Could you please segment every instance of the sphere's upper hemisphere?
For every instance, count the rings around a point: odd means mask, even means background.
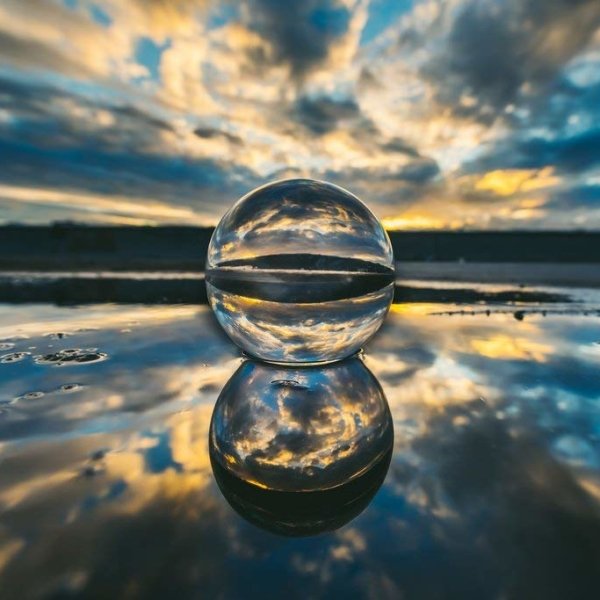
[[[224,216],[214,233],[208,250],[207,269],[249,263],[258,258],[293,255],[333,257],[358,260],[393,269],[393,255],[390,241],[378,220],[360,200],[348,192],[334,185],[313,180],[298,179],[277,182],[262,187],[245,196]]]

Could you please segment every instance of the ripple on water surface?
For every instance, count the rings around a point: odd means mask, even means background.
[[[35,359],[36,364],[48,364],[58,366],[62,366],[76,364],[84,364],[103,361],[108,359],[108,354],[92,348],[86,349],[76,349],[65,349],[50,353],[36,356]]]
[[[33,392],[28,392],[19,397],[18,399],[29,400],[33,400],[41,398],[45,396],[45,393],[41,391],[31,391]]]
[[[65,394],[66,393],[73,393],[81,390],[85,387],[84,386],[78,383],[68,383],[61,385],[57,392]]]
[[[0,356],[0,363],[6,364],[19,362],[25,359],[25,358],[31,354],[28,352],[15,352]]]
[[[72,334],[64,332],[53,332],[52,333],[48,333],[45,337],[56,340],[63,339],[67,337],[70,337]]]

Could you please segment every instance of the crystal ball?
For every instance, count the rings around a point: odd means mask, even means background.
[[[324,366],[290,368],[250,360],[243,363],[224,387],[215,405],[210,427],[209,450],[216,474],[221,472],[255,490],[284,493],[313,493],[345,488],[352,482],[360,489],[365,476],[388,458],[393,446],[393,424],[387,401],[377,380],[358,357]]]
[[[275,363],[325,363],[340,360],[355,353],[380,327],[392,302],[394,290],[393,253],[389,238],[379,221],[358,198],[342,188],[328,183],[305,179],[295,179],[272,183],[256,189],[239,200],[223,217],[214,232],[209,245],[206,268],[206,284],[208,298],[219,322],[234,343],[251,356]]]

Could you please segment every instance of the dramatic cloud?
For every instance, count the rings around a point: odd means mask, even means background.
[[[296,105],[296,111],[298,120],[302,123],[312,132],[316,134],[323,134],[343,126],[345,122],[351,121],[357,119],[360,115],[360,110],[356,102],[352,100],[337,100],[325,97],[317,98],[310,98],[304,97],[299,99]]]
[[[237,144],[241,144],[243,143],[240,137],[236,135],[215,128],[209,127],[199,127],[194,130],[194,134],[200,138],[205,139],[212,139],[221,137],[232,143]]]
[[[594,0],[417,0],[410,2],[343,0],[277,2],[273,0],[136,0],[116,1],[5,0],[0,7],[0,149],[2,156],[0,220],[43,222],[58,219],[159,222],[192,212],[194,222],[216,222],[227,206],[254,186],[281,177],[311,177],[331,180],[362,196],[389,227],[543,227],[600,226],[594,192],[600,166],[598,122],[600,110],[600,5]],[[171,211],[143,213],[144,204],[174,207]],[[15,191],[19,186],[39,198],[36,202]],[[119,201],[129,208],[116,210]]]
[[[463,108],[477,109],[483,116],[503,108],[516,100],[519,93],[532,93],[535,87],[549,82],[567,62],[587,45],[600,24],[600,5],[594,0],[470,0],[456,9],[457,14],[443,45],[443,50],[428,63],[425,70],[442,82],[439,93],[442,100],[457,104],[463,95],[474,100],[466,102]]]
[[[54,70],[67,75],[80,76],[88,71],[85,65],[57,50],[41,42],[34,40],[25,40],[6,31],[0,31],[0,53],[3,62],[8,63],[17,68],[26,69]]]
[[[300,79],[310,70],[328,58],[332,44],[348,31],[351,16],[349,8],[336,0],[291,2],[281,2],[277,0],[249,0],[247,8],[250,15],[249,22],[250,29],[260,34],[270,45],[270,52],[257,52],[251,57],[257,67],[276,64],[282,64],[288,67],[293,78]]]

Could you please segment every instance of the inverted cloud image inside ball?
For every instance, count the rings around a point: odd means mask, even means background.
[[[391,413],[381,386],[359,357],[354,357],[325,366],[283,366],[248,360],[241,365],[223,389],[214,407],[209,434],[209,450],[214,474],[219,487],[233,508],[247,519],[263,528],[287,535],[310,535],[337,528],[352,519],[366,507],[385,478],[392,453],[394,436]]]
[[[251,356],[274,363],[325,363],[340,360],[357,352],[380,327],[392,303],[394,288],[393,254],[389,238],[377,218],[355,195],[335,185],[307,179],[295,179],[272,183],[256,189],[240,199],[223,217],[214,232],[209,245],[206,268],[207,295],[218,321],[234,343]]]

